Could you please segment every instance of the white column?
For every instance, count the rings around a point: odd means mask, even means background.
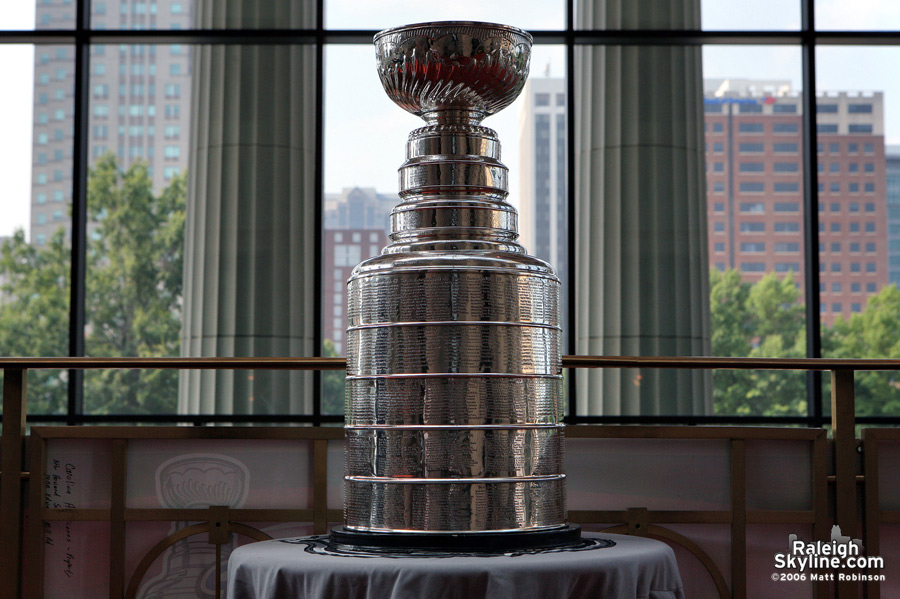
[[[315,195],[316,59],[313,45],[201,45],[193,47],[192,126],[188,178],[183,324],[181,352],[183,356],[314,356],[314,297],[319,284],[314,279],[315,203],[322,200]],[[184,371],[180,380],[179,413],[234,414],[312,412],[311,372],[259,371]],[[247,28],[289,27],[310,28],[315,26],[314,2],[283,0],[198,0],[194,6],[198,28],[242,27]]]
[[[695,46],[580,46],[576,48],[575,146],[576,172],[576,334],[578,354],[667,356],[709,355],[710,339],[701,49]],[[615,415],[712,414],[710,375],[695,371],[644,370],[581,370],[577,375],[578,414]],[[589,29],[700,29],[700,0],[589,0],[578,4],[577,26]]]

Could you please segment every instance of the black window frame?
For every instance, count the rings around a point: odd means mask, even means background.
[[[316,240],[317,268],[321,269],[323,158],[324,154],[323,101],[324,48],[333,44],[370,44],[375,30],[326,29],[324,25],[325,0],[316,0],[316,25],[313,29],[121,30],[91,29],[91,0],[73,0],[76,21],[72,29],[0,30],[0,44],[71,45],[75,49],[71,288],[69,335],[69,356],[84,356],[85,292],[85,266],[87,226],[88,121],[91,44],[118,43],[147,44],[309,44],[315,46],[317,67],[316,190],[318,199],[315,213],[320,225]],[[549,44],[564,45],[566,54],[567,97],[575,98],[575,55],[577,47],[595,45],[665,45],[669,46],[762,45],[785,45],[801,48],[803,179],[804,228],[803,247],[807,329],[806,356],[821,357],[818,233],[819,229],[818,190],[815,179],[818,141],[817,135],[816,48],[822,46],[900,46],[900,37],[892,32],[815,29],[815,0],[800,0],[801,28],[793,30],[588,30],[575,28],[575,0],[565,0],[565,25],[563,29],[531,31],[536,45]],[[569,385],[567,423],[747,423],[825,425],[831,420],[823,412],[821,373],[807,372],[807,415],[794,417],[640,416],[627,417],[578,415],[574,385]],[[79,424],[98,422],[192,422],[196,424],[226,420],[219,416],[164,415],[104,417],[82,413],[82,370],[69,371],[69,393],[65,415],[31,415],[28,421]],[[318,424],[342,421],[342,417],[321,414],[321,376],[316,372],[314,391],[314,409],[311,415],[275,415],[262,418],[238,417],[229,420],[235,422],[309,423]],[[574,134],[567,135],[567,186],[569,231],[575,230],[575,147]],[[900,424],[900,417],[856,417],[859,424]],[[571,328],[576,330],[575,292],[568,295]],[[576,117],[572,101],[566,117],[568,132],[574,131]],[[322,336],[320,318],[316,317],[315,346],[320,351]],[[565,353],[575,354],[575,335],[571,335]],[[575,281],[575,259],[569,260],[569,281]],[[569,235],[569,256],[576,255],[574,235]],[[315,314],[321,314],[321,294],[316,294]]]

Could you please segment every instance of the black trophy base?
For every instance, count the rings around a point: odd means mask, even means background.
[[[581,526],[568,524],[563,527],[536,531],[450,533],[365,532],[350,530],[343,526],[333,528],[330,535],[331,544],[354,549],[379,552],[414,551],[464,552],[469,553],[501,553],[558,548],[577,545],[581,542]]]

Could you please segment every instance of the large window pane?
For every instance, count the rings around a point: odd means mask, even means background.
[[[895,30],[900,26],[900,3],[877,0],[815,0],[815,7],[816,27],[825,30],[864,30],[868,29],[880,31]]]
[[[397,106],[385,94],[377,76],[371,45],[328,46],[326,50],[325,178],[322,301],[323,355],[345,355],[346,282],[355,264],[379,253],[389,241],[388,215],[399,200],[397,170],[404,160],[408,134],[425,123]],[[566,95],[564,49],[557,46],[535,46],[532,58],[532,77],[519,99],[501,112],[484,120],[483,124],[496,130],[501,142],[502,161],[510,168],[508,200],[520,210],[521,241],[530,253],[551,261],[563,279],[564,311],[567,304],[567,244],[565,136]],[[324,372],[323,413],[343,413],[343,372]]]
[[[685,1],[682,11],[655,10],[653,3],[631,0],[615,0],[601,3],[597,0],[575,0],[576,10],[576,28],[592,28],[578,22],[580,18],[586,18],[589,14],[593,19],[593,29],[691,29],[718,30],[791,30],[800,28],[800,0],[697,0]],[[699,15],[690,13],[692,8],[699,8]]]
[[[446,3],[412,3],[401,0],[391,0],[379,2],[360,2],[353,0],[325,0],[325,26],[330,29],[381,29],[413,23],[447,20],[480,21],[508,24],[525,29],[561,29],[565,27],[565,2],[561,0],[527,0],[523,1],[509,0],[482,2],[468,0]]]
[[[91,55],[89,125],[88,235],[85,345],[87,356],[175,356],[179,355],[185,179],[190,131],[190,45],[121,45],[93,45]],[[109,371],[87,371],[84,395],[86,413],[174,413],[178,371]]]
[[[70,207],[72,196],[73,47],[67,46],[0,46],[0,63],[5,65],[7,91],[4,100],[4,110],[0,111],[0,131],[5,132],[0,147],[0,177],[4,182],[4,197],[0,207],[0,356],[66,356],[69,350]],[[60,413],[66,406],[66,377],[57,371],[29,371],[29,413]]]
[[[799,49],[787,47],[731,47],[709,46],[704,48],[704,99],[708,206],[707,210],[711,291],[712,355],[739,357],[805,357],[803,180],[802,99]],[[713,374],[715,414],[725,415],[805,415],[807,409],[804,373],[719,370]]]
[[[900,292],[897,287],[900,276],[900,212],[895,186],[889,184],[897,176],[895,144],[900,143],[900,104],[900,82],[888,72],[865,68],[866,64],[890,64],[900,58],[900,48],[833,47],[817,49],[817,102],[819,213],[820,291],[823,349],[823,356],[847,358],[900,358],[897,341],[900,337]],[[896,401],[898,378],[893,372],[859,372],[856,376],[856,406],[858,415],[900,415],[900,402]]]

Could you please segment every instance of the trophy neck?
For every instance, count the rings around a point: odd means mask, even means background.
[[[407,161],[399,168],[401,204],[391,214],[392,239],[397,243],[408,244],[440,240],[459,240],[511,243],[518,237],[516,210],[504,200],[508,194],[508,169],[500,160],[500,144],[495,131],[472,122],[454,122],[433,124],[411,131],[407,146]]]
[[[489,115],[482,111],[464,109],[448,108],[444,108],[435,110],[425,111],[418,115],[424,119],[428,125],[461,125],[478,126],[484,118]]]

